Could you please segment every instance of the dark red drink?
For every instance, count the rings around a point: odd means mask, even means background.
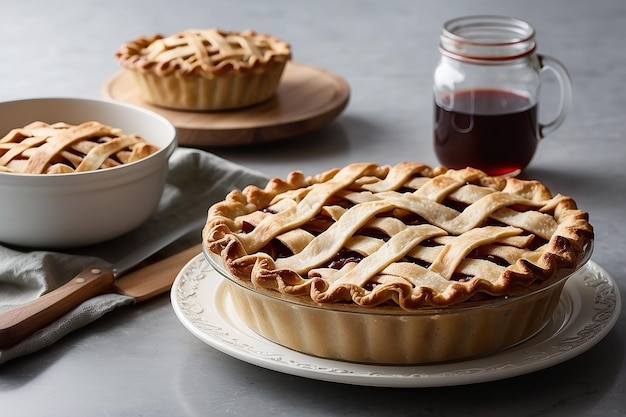
[[[452,110],[448,110],[435,103],[435,112],[434,149],[441,164],[449,168],[458,169],[470,166],[480,169],[491,175],[504,175],[523,169],[528,165],[534,154],[538,143],[537,108],[527,97],[510,92],[499,90],[475,90],[454,93]],[[449,97],[443,101],[450,102]]]

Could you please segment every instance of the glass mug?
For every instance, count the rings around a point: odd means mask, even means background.
[[[439,162],[446,167],[457,169],[471,166],[482,170],[491,175],[517,175],[528,165],[535,153],[539,140],[556,130],[563,122],[571,105],[572,88],[570,78],[564,66],[553,58],[536,53],[535,30],[529,23],[515,18],[495,16],[467,16],[447,21],[443,26],[439,44],[440,60],[434,74],[434,100],[435,104],[434,147]],[[541,82],[541,74],[545,71],[552,71],[557,77],[560,87],[560,103],[555,119],[542,125],[538,118],[538,104]]]

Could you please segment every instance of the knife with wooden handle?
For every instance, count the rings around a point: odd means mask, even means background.
[[[173,282],[177,274],[188,261],[201,252],[201,244],[197,244],[176,254],[128,273],[116,279],[112,270],[98,266],[88,267],[64,285],[32,301],[11,309],[0,314],[0,348],[6,348],[16,344],[35,332],[58,319],[85,301],[98,295],[110,293],[116,293],[133,297],[137,303],[146,300],[170,290]]]

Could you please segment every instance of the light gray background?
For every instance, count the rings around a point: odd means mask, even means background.
[[[339,120],[318,131],[286,142],[243,149],[218,150],[215,154],[272,175],[283,176],[295,168],[312,174],[328,168],[364,160],[390,164],[410,159],[437,165],[431,143],[432,108],[431,75],[437,60],[437,38],[442,22],[456,16],[482,13],[512,15],[526,19],[536,27],[540,52],[555,56],[570,69],[575,91],[572,113],[562,128],[543,141],[525,176],[538,178],[560,192],[574,196],[582,209],[589,211],[596,230],[595,260],[618,281],[624,299],[626,268],[624,210],[626,188],[624,114],[626,107],[626,3],[619,0],[526,0],[345,1],[335,0],[298,1],[188,0],[23,1],[0,4],[0,101],[45,96],[99,97],[102,84],[120,69],[112,54],[125,41],[154,32],[170,33],[192,27],[251,28],[276,35],[291,42],[296,60],[323,67],[345,77],[352,89],[350,104]],[[391,416],[621,416],[626,414],[624,347],[626,324],[622,319],[611,333],[591,351],[553,368],[508,380],[462,387],[418,389],[382,389],[328,383],[280,374],[239,361],[210,348],[188,333],[176,319],[166,295],[146,304],[116,311],[46,350],[0,366],[0,413],[4,416],[194,416],[207,415],[328,416],[386,415]]]

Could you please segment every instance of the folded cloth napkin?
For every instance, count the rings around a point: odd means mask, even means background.
[[[268,179],[260,173],[243,167],[199,149],[179,148],[170,157],[167,182],[157,210],[140,230],[128,233],[135,239],[138,233],[145,233],[141,236],[157,236],[161,218],[167,218],[168,222],[184,220],[184,216],[167,216],[172,212],[184,213],[186,209],[201,207],[204,211],[213,203],[224,198],[229,191],[242,188],[250,184],[264,186]],[[106,243],[101,245],[92,245],[88,252],[93,255],[84,254],[80,250],[63,252],[14,248],[0,245],[0,312],[29,301],[64,284],[86,267],[93,264],[107,266],[109,262],[97,256],[99,246],[106,247]],[[15,345],[0,351],[0,364],[45,348],[76,329],[92,322],[118,307],[133,303],[133,298],[115,294],[106,294],[88,300],[60,319]],[[200,230],[192,238],[200,242]]]

